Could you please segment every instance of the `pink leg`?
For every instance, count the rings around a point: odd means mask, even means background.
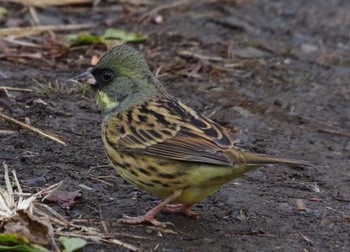
[[[199,214],[191,210],[191,209],[193,205],[189,204],[168,204],[161,210],[163,211],[173,213],[181,213],[189,217],[194,218],[199,218]]]
[[[157,221],[154,217],[169,203],[176,199],[177,197],[181,195],[182,191],[183,190],[180,190],[176,191],[171,195],[155,207],[147,212],[145,215],[135,217],[131,217],[123,214],[123,218],[119,220],[121,223],[130,224],[136,224],[149,223],[157,227],[166,228],[167,224],[167,223]]]

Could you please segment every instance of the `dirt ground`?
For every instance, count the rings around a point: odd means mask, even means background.
[[[67,145],[62,145],[0,120],[0,129],[14,131],[10,134],[0,133],[0,160],[16,171],[25,191],[34,192],[64,179],[62,190],[80,191],[82,195],[70,209],[62,209],[55,203],[47,203],[70,221],[80,219],[80,224],[92,226],[140,249],[165,251],[349,251],[350,241],[350,2],[346,0],[272,0],[210,1],[174,1],[147,1],[143,4],[122,4],[117,1],[101,2],[95,6],[85,5],[36,8],[41,24],[53,24],[94,23],[96,27],[85,30],[101,36],[108,26],[149,35],[145,42],[132,44],[145,53],[153,70],[171,93],[189,105],[220,123],[237,131],[236,135],[262,152],[301,158],[314,162],[315,166],[302,169],[294,169],[282,166],[263,167],[225,186],[193,208],[202,214],[199,220],[190,219],[181,215],[163,213],[158,216],[160,220],[173,222],[175,226],[165,230],[158,229],[148,226],[129,226],[116,223],[123,213],[133,216],[144,213],[157,203],[159,199],[128,184],[109,167],[100,139],[101,116],[90,92],[84,93],[70,82],[61,83],[88,68],[92,55],[101,55],[108,49],[103,45],[88,45],[69,48],[62,46],[62,36],[72,31],[49,32],[20,40],[47,46],[37,48],[0,41],[0,86],[31,88],[34,92],[0,91],[0,112],[21,121],[28,118],[33,126],[63,137]],[[10,13],[7,19],[0,19],[0,27],[29,26],[32,19],[27,8],[20,4],[3,3]],[[89,240],[83,251],[128,251],[126,247]],[[37,59],[25,54],[39,54]]]

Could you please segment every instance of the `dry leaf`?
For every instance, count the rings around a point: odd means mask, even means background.
[[[297,199],[296,203],[297,207],[298,210],[302,211],[306,211],[308,210],[305,205],[304,201],[301,199]]]
[[[5,233],[12,234],[18,234],[23,237],[27,238],[30,242],[35,244],[46,245],[50,244],[53,237],[54,236],[52,227],[50,222],[47,218],[43,217],[37,217],[31,214],[24,210],[18,210],[16,215],[11,218],[6,220],[6,224],[4,225]]]
[[[80,191],[69,192],[67,191],[55,191],[46,197],[45,198],[46,200],[57,203],[58,204],[63,208],[68,209],[73,205],[75,204],[75,199],[82,196],[80,192]]]

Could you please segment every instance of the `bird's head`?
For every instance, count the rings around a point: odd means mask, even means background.
[[[134,105],[158,95],[164,95],[166,92],[161,84],[154,76],[150,70],[146,60],[139,51],[129,46],[123,45],[115,47],[110,51],[104,55],[94,67],[90,68],[85,72],[73,78],[73,80],[89,84],[95,92],[95,96],[97,104],[103,112],[116,111],[124,110]]]

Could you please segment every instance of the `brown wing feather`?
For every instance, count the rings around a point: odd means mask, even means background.
[[[137,153],[162,157],[172,159],[221,165],[233,165],[233,161],[224,153],[232,149],[236,141],[228,130],[207,118],[198,114],[175,98],[169,97],[162,97],[156,100],[148,101],[147,103],[135,106],[131,109],[118,114],[115,122],[106,125],[108,133],[108,127],[115,127],[118,123],[120,133],[117,139],[110,140],[107,133],[107,140],[116,147],[131,153]],[[113,119],[108,121],[114,121]]]

